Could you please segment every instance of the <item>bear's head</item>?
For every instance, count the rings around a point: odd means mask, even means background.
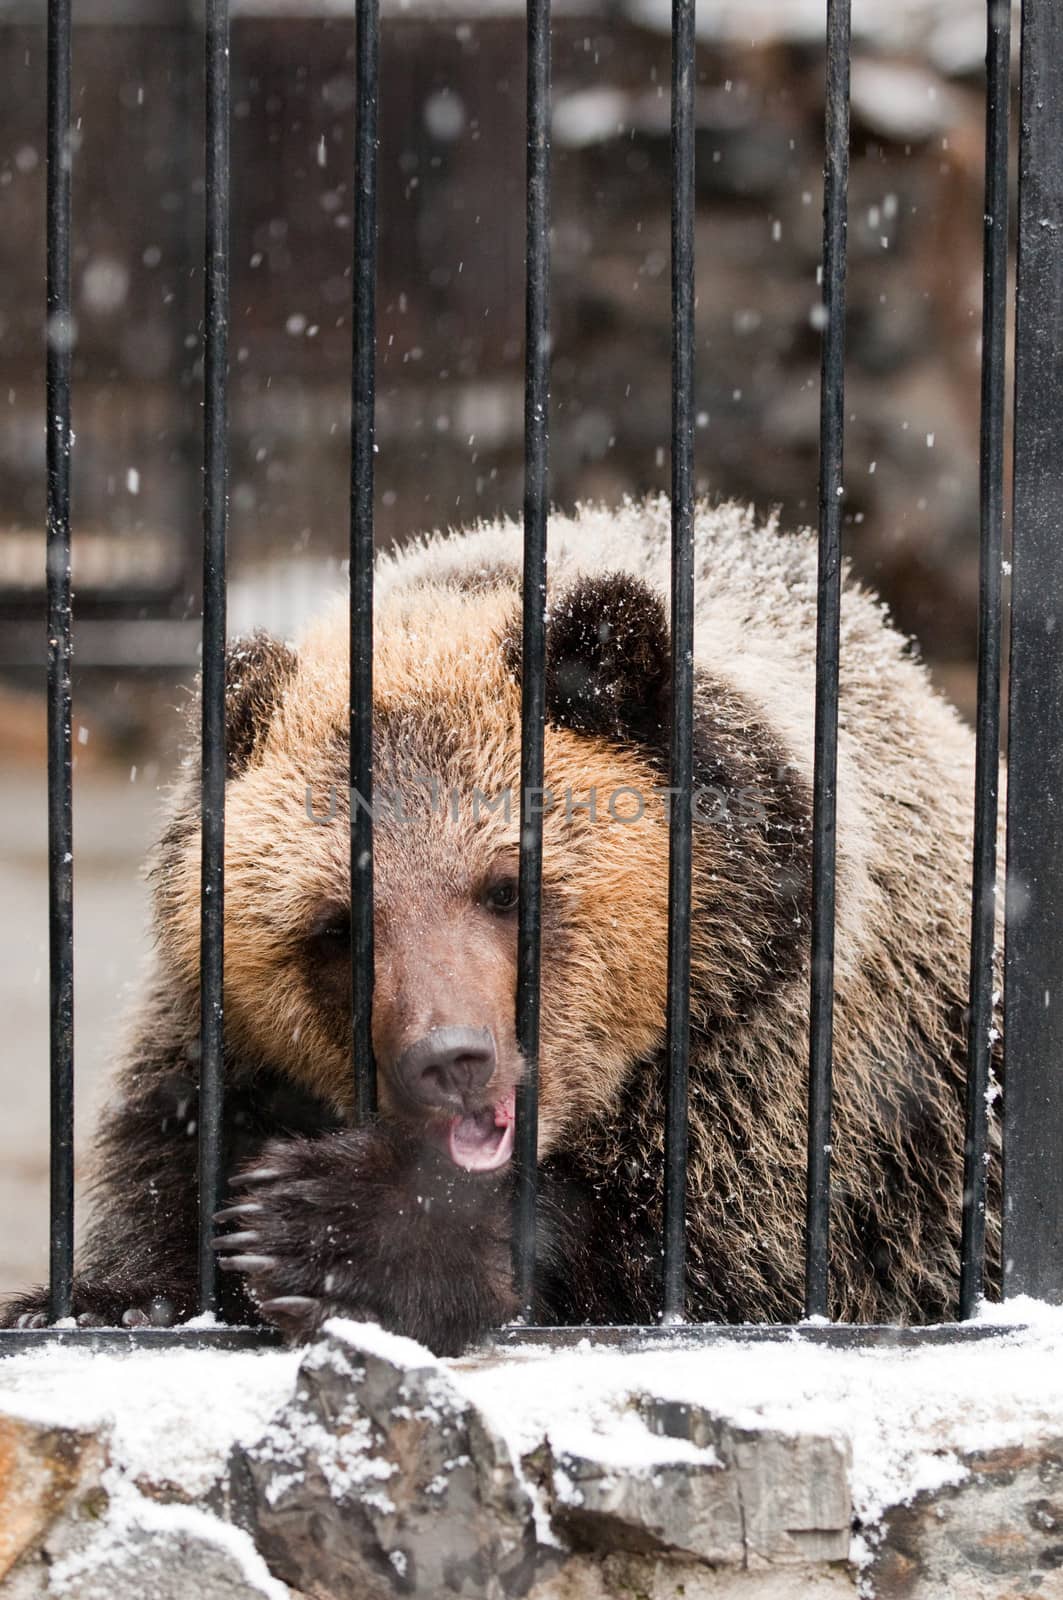
[[[514,1092],[523,1068],[515,1031],[520,800],[521,629],[518,579],[506,570],[476,583],[427,582],[388,594],[378,606],[374,648],[374,994],[372,1027],[381,1112],[415,1124],[469,1170],[496,1170],[510,1158]],[[544,811],[539,1151],[546,1154],[584,1121],[612,1110],[633,1072],[656,1055],[663,1039],[666,988],[669,854],[668,741],[671,651],[664,602],[639,579],[620,574],[579,578],[550,599],[547,630],[545,794],[533,799]],[[292,650],[260,636],[232,647],[229,660],[225,883],[225,1019],[227,1046],[237,1059],[282,1071],[346,1112],[352,1104],[350,968],[350,806],[366,799],[349,793],[348,633],[345,614],[335,613]],[[750,744],[748,708],[700,686],[698,778],[711,797],[696,810],[693,1024],[725,1025],[779,961],[804,883],[778,833],[795,830],[774,750]],[[159,936],[167,968],[191,994],[198,980],[200,847],[195,793],[190,789],[165,838],[156,877]]]

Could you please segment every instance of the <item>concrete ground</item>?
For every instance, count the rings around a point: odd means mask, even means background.
[[[47,1276],[49,1067],[48,1025],[48,941],[45,777],[40,764],[19,761],[0,783],[0,1182],[0,1295]],[[149,909],[141,865],[157,826],[160,798],[154,775],[112,767],[75,777],[75,1076],[78,1185],[84,1185],[88,1136],[102,1095],[125,993],[136,978],[146,951]]]

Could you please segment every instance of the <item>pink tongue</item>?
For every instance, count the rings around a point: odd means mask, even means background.
[[[505,1165],[512,1155],[514,1139],[513,1106],[512,1098],[507,1096],[507,1100],[478,1114],[454,1118],[448,1129],[448,1151],[454,1164],[468,1171],[493,1171]]]

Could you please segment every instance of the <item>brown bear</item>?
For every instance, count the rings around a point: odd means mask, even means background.
[[[225,923],[225,1161],[235,1192],[223,1219],[224,1314],[234,1320],[266,1319],[303,1338],[334,1312],[369,1317],[448,1353],[515,1313],[509,1264],[513,1096],[522,1072],[514,1021],[519,800],[520,530],[506,523],[417,543],[378,562],[374,673],[376,973],[372,1023],[381,1115],[368,1129],[352,1128],[349,953],[348,633],[339,610],[292,648],[259,635],[230,651]],[[816,559],[812,536],[785,537],[735,506],[701,507],[697,519],[695,794],[669,795],[668,504],[660,501],[551,518],[545,754],[538,1316],[543,1322],[648,1323],[660,1316],[664,1028],[669,807],[690,803],[694,820],[688,1314],[700,1320],[796,1320],[802,1312]],[[907,1321],[949,1318],[956,1304],[960,1228],[973,740],[870,594],[846,577],[842,621],[831,1313],[842,1320]],[[178,1319],[194,1311],[200,841],[197,772],[188,764],[154,863],[156,956],[99,1138],[99,1197],[74,1298],[83,1323]],[[988,1253],[998,1272],[998,1138],[994,1128]],[[11,1305],[8,1319],[39,1324],[47,1301],[37,1294]]]

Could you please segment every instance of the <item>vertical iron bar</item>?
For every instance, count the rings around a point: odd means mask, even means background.
[[[525,1069],[517,1095],[516,1180],[513,1247],[515,1284],[522,1318],[533,1322],[536,1239],[542,834],[545,697],[545,615],[547,556],[550,342],[549,311],[550,241],[550,0],[527,0],[526,330],[524,443],[525,465],[522,648],[521,782],[518,957],[516,1002],[517,1034]]]
[[[1002,586],[1001,566],[1004,502],[1005,393],[1009,203],[1010,0],[987,0],[986,106],[980,469],[980,567],[978,680],[967,1091],[959,1316],[972,1318],[983,1292],[987,1172],[988,1088],[993,1020],[994,960],[999,773]]]
[[[806,1259],[806,1315],[829,1314],[829,1223],[835,920],[836,804],[843,476],[846,261],[851,19],[849,0],[828,0],[825,135],[823,300],[825,322],[822,345],[820,429],[819,544],[815,703],[811,966]]]
[[[1015,347],[1015,441],[1005,969],[1006,1089],[1004,1104],[1004,1290],[1007,1295],[1025,1294],[1057,1303],[1063,1301],[1063,843],[1063,542],[1060,537],[1060,508],[1063,503],[1063,10],[1057,0],[1024,0],[1022,11],[1018,275]]]
[[[206,201],[204,344],[203,608],[203,655],[201,746],[201,1051],[198,1120],[199,1195],[199,1299],[202,1312],[217,1309],[216,1263],[211,1241],[222,1188],[221,1147],[224,1057],[223,1034],[223,956],[226,739],[225,692],[228,435],[229,215],[230,195],[229,146],[230,109],[228,0],[207,0],[205,19],[205,179]]]
[[[671,617],[672,718],[670,744],[670,788],[668,971],[666,1030],[667,1087],[665,1128],[663,1310],[665,1321],[681,1321],[685,1313],[686,1205],[690,998],[691,879],[693,764],[694,518],[694,352],[695,0],[673,0],[671,106],[672,213]]]
[[[46,372],[48,697],[47,702],[50,1016],[50,1311],[53,1321],[70,1315],[72,1304],[74,1202],[73,1116],[73,867],[72,842],[71,697],[72,634],[70,501],[72,321],[70,287],[71,178],[71,0],[49,0],[47,50],[47,163]]]
[[[350,530],[350,700],[352,1040],[356,1120],[363,1124],[376,1110],[376,1081],[371,1032],[374,965],[372,694],[373,690],[373,617],[376,283],[379,18],[378,0],[357,0],[355,168]]]

